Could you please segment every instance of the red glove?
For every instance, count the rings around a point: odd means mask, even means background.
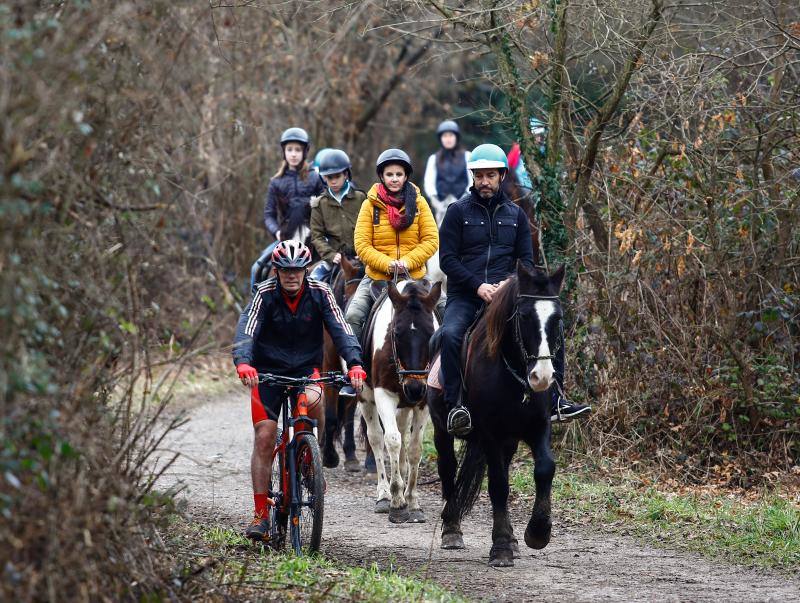
[[[245,386],[254,387],[258,379],[258,373],[256,369],[247,363],[242,363],[236,366],[237,374],[238,376]]]
[[[349,369],[348,374],[348,378],[352,380],[355,378],[362,380],[362,381],[366,379],[367,375],[362,366],[358,365],[355,365]]]

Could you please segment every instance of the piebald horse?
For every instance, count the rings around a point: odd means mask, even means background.
[[[441,294],[441,283],[437,282],[429,290],[426,281],[403,281],[396,285],[392,281],[388,285],[388,295],[375,310],[374,330],[364,354],[371,358],[371,369],[360,398],[361,410],[367,426],[367,436],[375,456],[378,474],[376,512],[389,514],[389,520],[394,523],[414,522],[419,523],[426,521],[417,494],[417,481],[424,429],[429,413],[426,400],[427,378],[430,362],[429,342],[438,325],[434,315],[434,309]],[[387,475],[384,456],[384,446],[389,458],[390,479]]]

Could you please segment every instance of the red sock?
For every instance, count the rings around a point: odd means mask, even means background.
[[[256,517],[265,517],[267,514],[269,504],[269,498],[267,493],[254,493],[255,513]]]

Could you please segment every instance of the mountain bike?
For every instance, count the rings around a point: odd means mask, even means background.
[[[304,391],[306,386],[313,385],[340,387],[349,384],[349,379],[339,371],[322,374],[316,371],[309,377],[289,377],[267,373],[259,373],[259,382],[285,387],[282,396],[282,428],[278,435],[274,451],[274,459],[270,484],[270,498],[272,502],[269,508],[270,528],[269,545],[276,549],[282,549],[286,544],[288,534],[290,544],[297,555],[319,551],[323,524],[325,480],[323,474],[322,457],[317,438],[317,421],[308,415],[308,400]],[[292,404],[293,392],[297,392],[297,402]]]

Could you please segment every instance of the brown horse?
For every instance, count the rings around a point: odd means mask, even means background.
[[[325,393],[325,431],[323,441],[323,465],[329,468],[337,467],[340,460],[335,446],[343,427],[344,431],[343,449],[345,454],[345,469],[349,471],[360,471],[359,464],[355,451],[354,427],[353,423],[356,404],[354,398],[339,397],[337,388],[327,387]],[[365,272],[364,266],[358,258],[349,258],[343,254],[340,266],[331,284],[335,299],[343,311],[347,303],[354,293]],[[325,331],[324,342],[323,371],[338,371],[343,369],[342,362],[329,335]]]

